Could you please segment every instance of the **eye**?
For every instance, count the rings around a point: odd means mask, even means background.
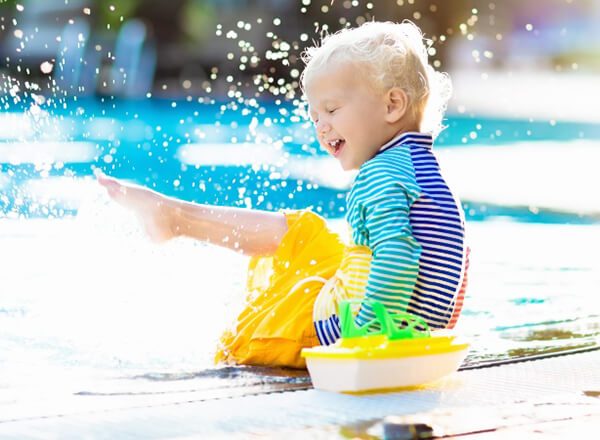
[[[328,114],[333,114],[340,108],[332,108],[334,109],[329,109],[327,110]]]

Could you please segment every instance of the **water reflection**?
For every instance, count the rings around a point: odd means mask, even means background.
[[[508,361],[514,361],[526,358],[531,358],[554,354],[564,354],[598,348],[600,339],[600,325],[596,316],[571,320],[558,321],[550,323],[532,323],[521,325],[511,329],[501,329],[497,335],[497,343],[493,344],[489,340],[491,347],[479,349],[480,339],[475,341],[475,348],[467,358],[463,366],[468,368]]]

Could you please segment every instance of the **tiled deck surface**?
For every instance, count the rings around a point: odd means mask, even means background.
[[[406,432],[406,424],[423,423],[432,427],[434,436],[450,436],[471,433],[473,439],[516,438],[566,438],[578,438],[600,425],[600,350],[583,353],[481,369],[461,371],[427,388],[406,391],[359,395],[346,395],[307,389],[263,394],[265,388],[223,389],[217,390],[198,386],[194,379],[158,384],[146,381],[140,390],[139,381],[130,385],[135,392],[127,392],[128,383],[122,384],[111,394],[110,386],[98,393],[83,393],[52,397],[47,396],[34,404],[0,402],[0,439],[15,439],[90,438],[94,439],[165,438],[284,438],[384,438],[384,430],[388,431],[386,438],[412,438],[391,435],[391,431]],[[299,388],[306,386],[297,382]]]

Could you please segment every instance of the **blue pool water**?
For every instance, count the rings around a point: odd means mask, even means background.
[[[141,101],[119,101],[107,98],[102,101],[84,100],[52,102],[45,105],[46,114],[15,112],[3,114],[5,145],[0,145],[0,187],[5,197],[0,198],[0,212],[32,216],[62,216],[76,212],[69,203],[59,203],[65,195],[55,194],[54,204],[43,203],[48,197],[33,194],[26,185],[39,178],[82,178],[91,176],[96,167],[109,174],[145,185],[164,193],[194,202],[244,206],[266,209],[311,207],[327,217],[343,216],[346,191],[352,179],[343,176],[336,165],[328,162],[315,141],[310,124],[298,117],[289,106],[270,104],[243,107],[230,104],[149,99]],[[442,132],[437,142],[438,149],[460,149],[484,146],[488,150],[522,143],[539,144],[546,142],[592,142],[600,139],[600,129],[597,125],[567,122],[488,119],[456,114],[445,122],[449,129]],[[466,209],[468,219],[481,219],[499,215],[512,217],[527,221],[589,221],[586,216],[566,218],[557,206],[536,219],[533,211],[523,213],[506,204],[487,200],[471,200],[462,198],[472,209]],[[532,169],[543,165],[543,158],[530,158]]]
[[[242,305],[246,258],[230,252],[181,239],[159,246],[148,243],[131,214],[109,202],[92,178],[94,168],[186,200],[267,209],[312,207],[341,229],[345,194],[352,179],[316,148],[311,129],[305,122],[291,120],[290,109],[272,104],[247,110],[221,107],[225,104],[150,99],[138,102],[106,100],[46,104],[48,114],[13,110],[0,115],[0,340],[0,388],[31,387],[42,382],[68,380],[79,375],[127,375],[155,371],[193,371],[210,366],[212,351],[219,333]],[[465,206],[472,257],[468,295],[458,330],[472,341],[471,361],[497,359],[596,345],[599,340],[599,310],[594,306],[600,280],[600,201],[596,194],[581,189],[600,187],[594,168],[600,158],[600,128],[593,125],[547,121],[512,121],[457,115],[450,118],[437,146],[441,161]]]

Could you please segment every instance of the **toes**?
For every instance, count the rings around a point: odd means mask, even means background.
[[[119,181],[111,177],[105,175],[101,173],[97,173],[96,177],[99,184],[103,186],[111,197],[115,198],[126,194],[126,188],[122,185],[121,185]]]
[[[105,186],[118,184],[116,180],[116,179],[109,177],[102,173],[98,173],[96,176],[97,180],[101,185]]]

